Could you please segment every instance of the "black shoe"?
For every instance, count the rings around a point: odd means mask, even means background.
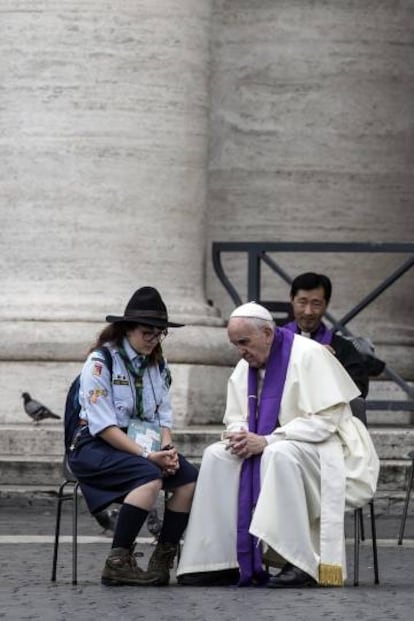
[[[282,569],[280,573],[270,578],[266,585],[269,588],[299,588],[316,586],[317,582],[309,575],[299,568],[289,563],[287,563]]]
[[[205,572],[190,573],[181,575],[177,577],[178,584],[185,586],[232,586],[237,584],[240,577],[240,573],[238,569],[234,568],[233,569]]]

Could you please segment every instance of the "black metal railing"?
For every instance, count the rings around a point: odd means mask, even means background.
[[[291,318],[291,305],[288,301],[268,300],[261,300],[261,272],[262,262],[266,265],[285,282],[290,286],[293,279],[268,253],[372,253],[409,255],[396,269],[379,283],[357,304],[338,320],[329,312],[324,313],[326,317],[336,331],[339,331],[346,336],[355,336],[346,325],[366,308],[394,283],[414,266],[414,242],[397,243],[375,242],[224,242],[213,242],[212,247],[212,258],[214,269],[219,279],[235,304],[239,305],[244,302],[238,292],[225,273],[222,262],[222,255],[226,253],[240,253],[247,254],[247,300],[255,300],[273,312],[284,314],[286,320]],[[367,409],[373,410],[414,411],[414,389],[395,371],[387,363],[382,374],[387,378],[395,382],[408,396],[409,400],[367,400]]]

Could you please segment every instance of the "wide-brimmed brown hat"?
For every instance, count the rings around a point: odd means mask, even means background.
[[[148,286],[138,288],[132,296],[127,305],[123,316],[108,315],[105,320],[110,323],[121,322],[133,322],[146,325],[154,326],[159,328],[176,327],[181,327],[185,324],[182,324],[168,321],[168,314],[166,306],[159,293],[155,288]]]

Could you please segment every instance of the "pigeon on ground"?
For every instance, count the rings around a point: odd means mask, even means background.
[[[147,526],[148,530],[154,537],[158,537],[161,531],[162,525],[162,521],[160,520],[156,507],[149,512],[147,520]]]
[[[119,509],[106,509],[99,512],[93,514],[96,520],[101,527],[106,531],[110,531],[114,532],[119,512]]]
[[[115,508],[116,509],[106,509],[93,514],[99,525],[106,531],[115,531],[116,524],[119,513],[119,509]],[[149,512],[147,520],[147,526],[148,530],[154,537],[158,537],[162,527],[162,522],[159,517],[156,509],[154,508]]]
[[[24,401],[24,409],[27,415],[32,418],[35,423],[47,418],[60,419],[60,416],[54,413],[41,403],[31,398],[30,394],[26,392],[22,393],[22,397]]]

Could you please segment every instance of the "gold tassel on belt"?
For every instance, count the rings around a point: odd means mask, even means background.
[[[342,567],[341,565],[320,564],[319,569],[319,582],[320,586],[343,586],[344,582],[343,580]]]

